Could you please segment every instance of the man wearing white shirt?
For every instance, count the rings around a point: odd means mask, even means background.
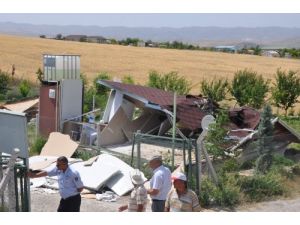
[[[49,171],[43,171],[36,173],[28,171],[28,177],[33,178],[48,176],[58,176],[59,191],[61,198],[59,206],[57,210],[59,212],[80,212],[81,198],[80,193],[83,189],[83,184],[80,177],[79,172],[68,166],[68,159],[64,156],[57,158],[56,167]]]
[[[152,202],[151,208],[153,212],[164,212],[166,198],[171,188],[172,184],[171,178],[171,174],[170,170],[166,167],[162,165],[162,157],[160,156],[153,156],[149,162],[149,166],[153,171],[153,175],[150,181],[150,189],[146,192],[151,196]]]

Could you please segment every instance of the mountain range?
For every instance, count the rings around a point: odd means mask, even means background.
[[[162,27],[158,28],[140,27],[111,27],[89,26],[85,26],[69,25],[65,26],[53,25],[37,25],[21,23],[4,22],[0,22],[0,34],[7,34],[25,36],[37,36],[44,35],[49,38],[54,37],[58,34],[62,34],[63,36],[72,35],[102,36],[106,38],[112,38],[119,40],[129,38],[138,38],[145,41],[150,40],[159,42],[170,41],[180,41],[185,43],[196,44],[202,46],[229,45],[234,45],[246,43],[254,43],[261,46],[272,47],[300,48],[300,28],[272,27],[258,27],[254,28],[244,27],[235,27],[231,28],[219,27],[186,27],[178,28]]]

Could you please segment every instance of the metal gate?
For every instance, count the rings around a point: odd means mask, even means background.
[[[133,138],[131,157],[131,166],[141,169],[142,165],[148,161],[143,156],[146,151],[151,151],[155,148],[163,147],[169,154],[171,160],[164,160],[164,165],[168,167],[173,171],[175,168],[175,152],[181,152],[181,161],[184,166],[184,170],[187,176],[188,182],[188,187],[192,189],[199,194],[198,165],[199,165],[197,156],[198,152],[197,144],[195,139],[186,139],[176,138],[174,139],[170,137],[150,135],[137,132],[138,133],[134,133]],[[147,149],[147,145],[151,145],[152,149]]]
[[[17,162],[13,166],[10,170],[9,168],[9,163],[12,157],[13,156],[5,156],[0,153],[0,179],[1,183],[0,200],[0,211],[26,212],[30,211],[29,196],[29,192],[27,183],[28,179],[26,173],[27,173],[26,160],[24,159],[18,158]],[[7,178],[6,182],[2,182]]]

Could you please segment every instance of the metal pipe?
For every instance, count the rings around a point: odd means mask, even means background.
[[[141,169],[141,158],[140,145],[141,145],[140,141],[141,139],[140,134],[140,130],[138,130],[137,133],[137,168],[140,169]]]
[[[174,154],[175,156],[175,144],[176,128],[176,92],[174,92],[173,107],[173,118],[172,122],[173,126],[172,131],[172,170],[174,170],[175,159]]]

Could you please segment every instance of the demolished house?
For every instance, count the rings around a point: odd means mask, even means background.
[[[21,113],[25,113],[26,115],[27,121],[28,123],[31,119],[36,118],[36,116],[38,112],[39,103],[39,99],[38,98],[36,99],[32,99],[18,102],[5,104],[1,106],[0,105],[0,109],[3,109],[11,111]]]
[[[172,127],[173,105],[174,93],[150,87],[122,83],[104,80],[99,80],[98,83],[106,87],[111,89],[111,91],[101,123],[98,129],[98,146],[105,146],[122,144],[132,140],[134,132],[140,130],[141,133],[159,135],[163,135]],[[201,121],[204,116],[208,114],[212,114],[217,107],[217,105],[202,97],[188,95],[186,96],[177,96],[177,107],[176,118],[178,126],[178,130],[186,136],[190,137],[202,130],[201,125]]]
[[[258,156],[258,152],[254,144],[259,138],[257,134],[258,132],[257,128],[258,128],[260,121],[260,113],[256,110],[252,108],[248,107],[243,107],[239,108],[234,108],[229,111],[229,118],[230,120],[228,137],[231,141],[232,146],[228,147],[228,152],[232,152],[240,151],[241,153],[238,158],[239,161],[242,162],[256,158]],[[274,127],[273,135],[272,139],[272,143],[274,150],[277,154],[286,155],[287,148],[289,144],[294,143],[300,143],[300,136],[294,129],[289,126],[283,121],[277,117],[271,121]]]

